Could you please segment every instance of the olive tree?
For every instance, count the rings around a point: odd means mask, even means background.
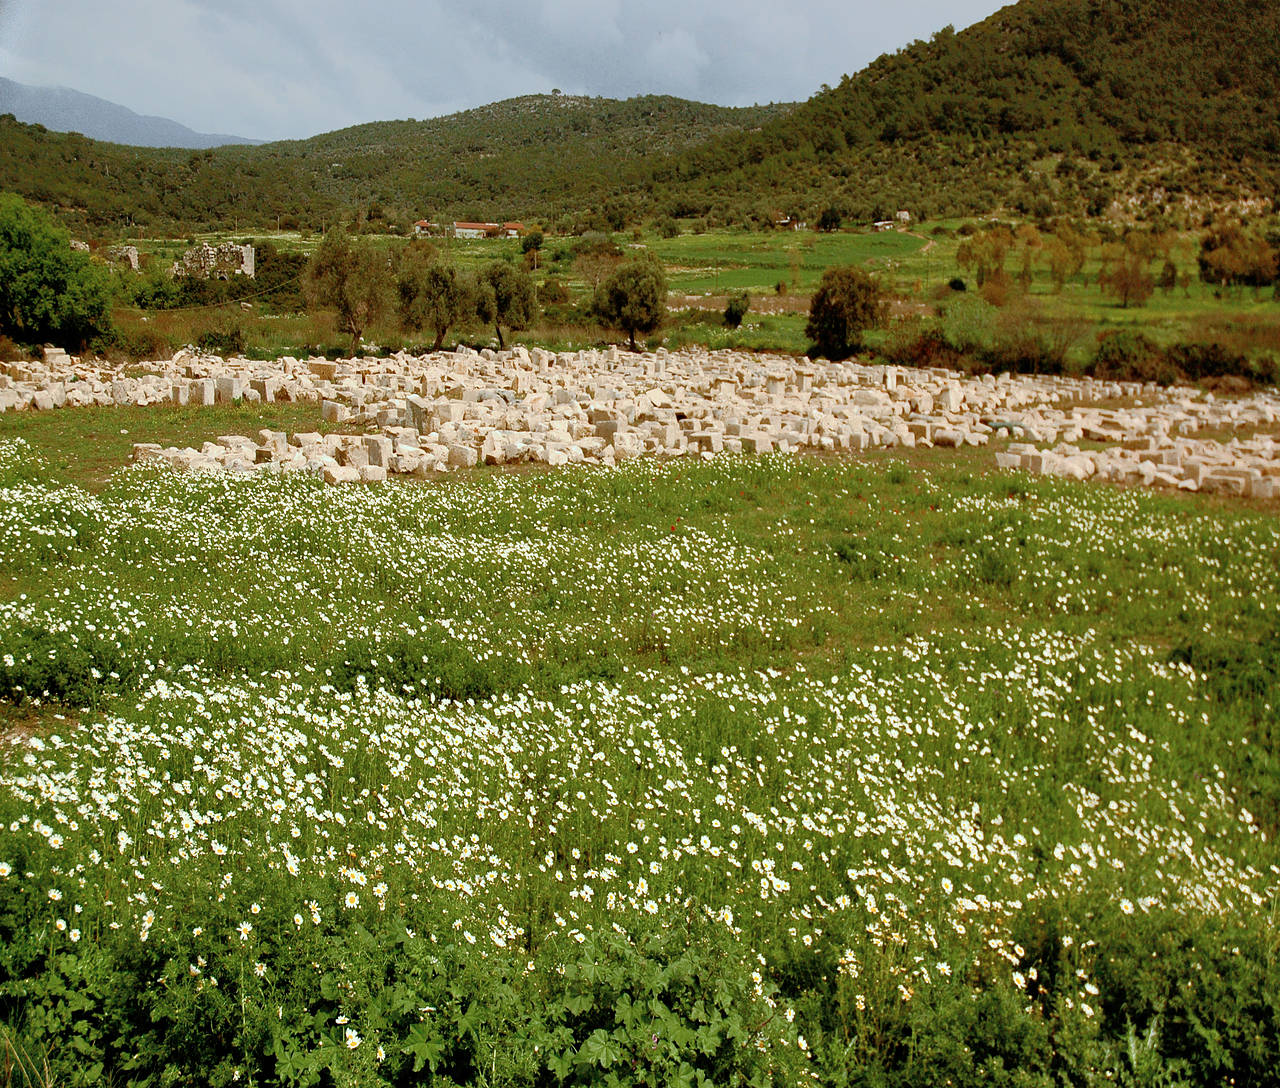
[[[863,332],[883,326],[887,320],[887,302],[876,279],[861,269],[850,266],[827,269],[823,274],[817,291],[813,297],[805,332],[814,342],[817,353],[833,360],[844,359],[860,348]]]
[[[402,327],[407,333],[430,329],[434,334],[432,352],[440,349],[450,328],[465,320],[473,310],[474,304],[472,286],[453,266],[440,261],[434,247],[410,243],[401,259],[396,279],[399,315]]]
[[[391,276],[388,257],[365,238],[352,238],[342,227],[336,227],[326,235],[308,263],[304,279],[307,298],[312,306],[335,310],[340,329],[352,336],[352,355],[358,353],[363,332],[386,314],[390,306]]]
[[[661,265],[654,259],[641,259],[621,265],[597,288],[593,308],[597,316],[605,325],[620,329],[628,334],[630,350],[637,350],[636,333],[650,333],[659,328],[666,314],[667,302],[667,286]]]
[[[479,275],[476,286],[475,313],[483,323],[493,324],[500,348],[504,348],[503,325],[512,331],[527,328],[537,313],[537,301],[532,279],[528,272],[504,261],[497,261],[487,266]]]

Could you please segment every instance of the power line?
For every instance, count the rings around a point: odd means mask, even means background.
[[[301,284],[302,276],[298,275],[257,293],[239,298],[214,303],[202,304],[181,307],[161,308],[156,312],[169,313],[197,312],[204,310],[218,309],[227,306],[237,305],[244,302],[252,301],[288,287]]]

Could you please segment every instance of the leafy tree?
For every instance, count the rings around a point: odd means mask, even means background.
[[[723,319],[726,327],[735,329],[740,327],[744,318],[750,307],[750,295],[745,291],[732,294],[728,297]]]
[[[599,232],[588,232],[576,244],[574,266],[575,270],[594,295],[602,282],[622,263],[622,251],[607,234]]]
[[[620,266],[600,285],[595,296],[594,311],[603,323],[628,333],[630,350],[637,350],[636,333],[650,333],[659,328],[666,314],[667,288],[664,272],[660,264],[654,259],[639,259]]]
[[[326,235],[308,263],[305,275],[306,294],[311,306],[335,309],[340,328],[352,336],[352,355],[357,354],[364,331],[386,313],[390,304],[391,282],[388,258],[366,239],[350,237],[342,227],[336,227]]]
[[[1154,292],[1154,279],[1148,274],[1148,258],[1128,244],[1115,248],[1099,277],[1099,283],[1104,293],[1115,296],[1123,308],[1144,305]]]
[[[486,267],[477,280],[476,314],[483,323],[493,324],[500,348],[506,347],[502,329],[504,325],[511,331],[523,329],[530,324],[537,312],[537,301],[532,279],[528,272],[505,262],[497,261]]]
[[[111,290],[109,272],[91,263],[88,255],[71,249],[69,235],[44,213],[27,205],[19,196],[0,196],[0,332],[19,342],[34,344],[52,340],[73,351],[84,347],[92,337],[109,331]]]
[[[962,269],[973,268],[978,285],[982,286],[990,276],[998,276],[1003,273],[1006,257],[1014,242],[1013,234],[1005,225],[997,224],[984,231],[973,235],[960,244],[957,251],[957,262]]]
[[[1079,273],[1084,264],[1086,248],[1084,237],[1065,225],[1060,227],[1046,245],[1050,274],[1056,291],[1061,291],[1067,279]]]
[[[883,326],[887,322],[888,307],[878,282],[862,269],[850,266],[826,269],[812,300],[805,334],[814,341],[818,353],[832,359],[844,359],[860,348],[862,335],[866,330]]]
[[[532,230],[525,234],[521,240],[521,252],[525,254],[535,251],[540,251],[544,243],[544,233],[540,230]]]
[[[1201,281],[1219,286],[1240,285],[1259,287],[1269,285],[1277,279],[1278,255],[1266,239],[1249,234],[1236,225],[1214,229],[1202,239],[1198,260]]]
[[[413,333],[427,328],[435,333],[431,351],[439,351],[449,329],[467,318],[474,305],[472,288],[453,266],[440,262],[434,247],[410,244],[402,256],[396,280],[398,311],[402,328]]]
[[[821,214],[818,223],[818,230],[822,232],[834,232],[839,230],[842,224],[843,216],[840,210],[833,206],[828,206]]]
[[[656,222],[655,227],[660,237],[667,239],[678,237],[681,232],[680,224],[671,216],[664,216]]]

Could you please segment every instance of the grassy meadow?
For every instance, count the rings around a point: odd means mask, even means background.
[[[648,250],[658,256],[667,272],[672,313],[650,344],[805,353],[811,345],[804,333],[810,297],[826,267],[853,264],[875,271],[896,299],[890,328],[869,333],[867,343],[874,350],[888,350],[898,341],[945,322],[948,308],[978,296],[974,272],[957,261],[965,223],[957,220],[880,233],[858,228],[835,232],[718,230],[666,238],[648,229],[614,236],[625,255]],[[1199,282],[1196,258],[1198,235],[1180,234],[1163,243],[1180,279],[1177,287],[1156,290],[1142,305],[1124,306],[1099,288],[1106,242],[1095,237],[1086,244],[1083,266],[1060,286],[1050,277],[1046,236],[1035,238],[1024,275],[1024,241],[1015,242],[1005,262],[1008,285],[1000,291],[984,290],[993,337],[1014,341],[1028,333],[1066,344],[1068,363],[1081,367],[1090,360],[1100,337],[1113,332],[1138,332],[1160,345],[1218,343],[1239,355],[1280,354],[1280,310],[1270,289],[1219,288]],[[207,335],[238,330],[249,353],[273,357],[285,354],[342,353],[350,348],[328,314],[275,314],[255,300],[253,284],[245,283],[248,309],[233,305],[145,313],[125,306],[118,309],[115,320],[137,352],[158,354]],[[538,283],[552,278],[566,286],[574,310],[554,309],[513,339],[565,351],[603,343],[609,335],[583,313],[593,290],[574,254],[577,239],[548,235],[533,271]],[[523,260],[519,240],[434,239],[444,259],[473,271],[494,260]],[[228,241],[229,235],[205,234],[182,240],[136,239],[131,241],[161,266],[169,265],[192,241]],[[426,349],[389,318],[369,329],[365,339],[383,349]],[[748,291],[753,305],[740,329],[726,329],[721,319],[728,294]],[[320,237],[278,231],[263,238],[283,252],[310,253]],[[487,344],[493,330],[474,325],[455,329],[447,343]],[[946,286],[956,277],[967,282],[969,299],[962,298]],[[404,244],[403,238],[379,236],[376,241],[390,250]],[[1151,260],[1154,275],[1164,258]]]
[[[5,1084],[405,1085],[410,1084],[1271,1085],[1280,1062],[1280,766],[1274,713],[1280,693],[1280,532],[1273,513],[1200,496],[1169,496],[989,472],[987,455],[839,460],[779,456],[631,463],[619,471],[483,472],[433,485],[327,488],[308,478],[181,476],[149,466],[78,479],[10,436],[0,443],[0,690],[13,743],[0,746],[0,1069]]]

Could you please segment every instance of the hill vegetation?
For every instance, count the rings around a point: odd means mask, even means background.
[[[1209,205],[1258,206],[1275,196],[1280,164],[1280,102],[1273,93],[1280,64],[1280,5],[1239,0],[1177,1],[1157,6],[1132,0],[1023,0],[958,35],[948,27],[894,55],[888,55],[744,139],[715,140],[674,157],[655,171],[651,186],[676,214],[731,216],[747,195],[772,204],[787,200],[810,212],[833,204],[860,218],[881,218],[902,207],[927,216],[983,213],[1002,207],[1026,214],[1100,215],[1113,210],[1137,216],[1198,216]]]
[[[733,109],[654,95],[617,101],[546,94],[519,98],[430,121],[402,120],[357,126],[307,140],[191,152],[135,148],[101,143],[0,117],[0,188],[51,207],[73,225],[104,234],[120,228],[179,229],[237,229],[280,226],[321,230],[343,215],[366,227],[400,229],[423,216],[456,219],[562,218],[570,229],[584,220],[584,208],[597,210],[589,225],[622,224],[636,209],[636,200],[619,206],[601,198],[625,172],[639,186],[646,160],[720,135],[740,134],[788,111],[789,105]]]
[[[64,218],[99,232],[119,227],[240,229],[285,224],[321,230],[339,214],[365,227],[402,229],[416,218],[529,218],[566,228],[638,221],[655,215],[761,225],[789,213],[816,223],[824,211],[868,221],[908,207],[918,218],[1005,210],[1026,215],[1166,217],[1190,226],[1211,210],[1257,211],[1274,198],[1280,178],[1280,102],[1273,93],[1280,57],[1280,6],[1243,0],[1175,1],[1157,8],[1134,0],[1022,0],[959,34],[948,27],[821,91],[804,104],[731,109],[654,95],[620,101],[557,95],[526,96],[434,120],[403,120],[357,126],[305,140],[191,153],[112,146],[0,118],[0,187],[57,208]]]

